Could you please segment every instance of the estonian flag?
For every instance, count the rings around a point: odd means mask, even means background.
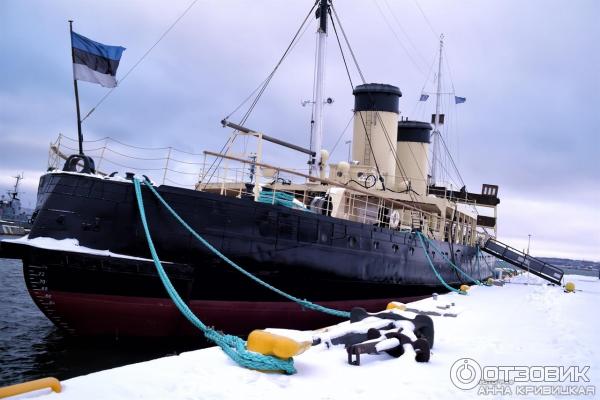
[[[425,94],[421,94],[420,97],[419,101],[427,101],[427,100],[429,97],[429,95]]]
[[[453,96],[455,97],[455,104],[459,104],[464,103],[466,102],[466,98],[464,97]]]
[[[71,32],[74,79],[95,83],[111,88],[117,86],[116,74],[120,59],[125,48],[120,46],[114,46],[106,45],[96,42],[74,32]]]

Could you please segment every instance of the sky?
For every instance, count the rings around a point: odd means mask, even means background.
[[[419,104],[419,94],[433,91],[433,75],[440,34],[444,33],[443,91],[467,98],[466,103],[454,106],[449,95],[444,95],[443,109],[446,114],[445,138],[469,191],[479,192],[482,183],[499,184],[498,239],[524,249],[531,234],[531,254],[600,261],[600,112],[600,56],[598,50],[600,2],[593,0],[334,0],[334,4],[366,81],[397,85],[401,90],[400,109],[403,117],[428,120],[433,110],[433,98]],[[79,1],[1,0],[0,13],[0,191],[8,189],[17,173],[24,172],[23,204],[34,207],[38,177],[47,169],[49,143],[62,134],[75,139],[77,133],[67,20],[73,19],[75,31],[96,41],[126,47],[117,75],[120,84],[82,125],[86,141],[108,136],[129,144],[146,147],[172,147],[191,152],[219,151],[231,133],[219,124],[262,82],[272,69],[312,6],[312,0],[277,1],[199,0],[137,66],[140,59],[192,2],[185,0]],[[312,98],[316,22],[311,15],[308,28],[279,69],[245,125],[308,148],[310,108],[300,104]],[[332,151],[331,161],[345,160],[352,129],[343,130],[352,115],[353,97],[334,34],[329,34],[325,94],[335,101],[325,109],[324,147]],[[79,82],[81,113],[85,115],[109,90],[97,85]],[[307,160],[293,153],[269,147],[265,162],[303,167]],[[350,66],[354,84],[361,83],[355,68]],[[246,107],[229,118],[238,122]]]

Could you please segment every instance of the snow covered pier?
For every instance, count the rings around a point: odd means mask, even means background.
[[[524,274],[510,279],[504,286],[472,287],[467,297],[451,293],[409,304],[411,308],[441,311],[437,306],[454,303],[455,317],[432,316],[435,326],[435,343],[429,363],[416,363],[410,348],[402,357],[394,358],[386,354],[362,356],[360,366],[348,365],[346,350],[338,346],[327,349],[324,345],[315,346],[294,359],[298,374],[290,375],[253,371],[236,366],[219,348],[205,349],[95,373],[63,381],[62,393],[52,393],[48,390],[29,393],[18,398],[63,399],[283,399],[406,399],[472,397],[498,397],[505,394],[520,397],[563,397],[576,395],[581,398],[594,397],[600,378],[600,343],[598,336],[600,325],[596,308],[600,297],[600,281],[595,277],[566,276],[564,281],[576,283],[575,293],[566,293],[562,287],[548,285],[538,278]],[[475,381],[479,377],[490,382]]]

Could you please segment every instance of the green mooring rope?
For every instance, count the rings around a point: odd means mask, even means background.
[[[481,256],[481,253],[479,243],[477,246],[477,266],[479,270],[480,264],[480,260],[479,262],[480,257],[482,258],[486,265],[488,270],[491,274],[493,276],[494,274],[492,269],[490,266],[490,265],[485,258],[485,256]]]
[[[442,256],[448,263],[452,267],[470,280],[478,285],[482,285],[482,283],[478,280],[473,278],[460,268],[453,263],[444,253],[441,249],[440,249],[430,240],[419,232],[418,232],[424,239],[428,241],[428,242],[435,250],[439,252]]]
[[[179,310],[190,322],[204,333],[205,337],[215,343],[234,361],[240,365],[247,368],[266,371],[283,371],[288,374],[293,374],[296,372],[292,358],[285,360],[253,352],[247,350],[245,341],[236,336],[223,334],[207,326],[197,317],[193,313],[181,298],[172,284],[165,271],[159,259],[150,234],[146,217],[139,180],[133,178],[136,197],[141,219],[148,244],[152,257],[160,278],[171,299]]]
[[[451,287],[442,277],[437,270],[434,265],[430,257],[423,238],[424,237],[421,232],[417,231],[417,236],[419,239],[423,249],[425,255],[428,261],[430,267],[438,279],[442,284],[446,288],[451,291],[459,294],[466,295],[467,292]]]
[[[207,241],[184,221],[175,211],[160,195],[155,189],[149,181],[145,180],[144,183],[152,192],[157,198],[170,212],[189,232],[205,246],[225,262],[249,278],[262,285],[272,291],[292,301],[297,303],[303,307],[311,310],[326,313],[338,317],[346,319],[350,319],[350,313],[346,311],[341,311],[318,305],[307,300],[298,298],[280,290],[271,285],[245,270],[218,250]]]

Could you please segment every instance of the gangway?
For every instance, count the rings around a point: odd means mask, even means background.
[[[564,274],[563,270],[536,258],[533,257],[494,239],[490,238],[481,249],[482,250],[502,260],[542,278],[556,284],[560,285]]]

